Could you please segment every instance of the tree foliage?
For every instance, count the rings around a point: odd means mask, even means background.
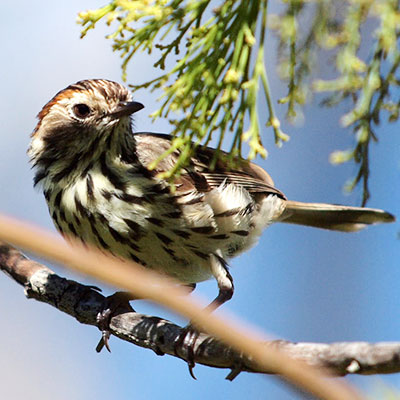
[[[332,106],[344,101],[349,110],[341,119],[343,126],[353,129],[355,136],[354,149],[332,152],[331,161],[336,164],[352,160],[359,165],[358,173],[348,186],[350,190],[361,181],[363,185],[363,204],[368,200],[369,150],[371,142],[377,139],[376,129],[385,113],[392,122],[399,118],[400,101],[398,97],[400,53],[398,47],[400,19],[399,2],[394,0],[303,0],[278,2],[282,12],[273,15],[268,12],[268,0],[222,0],[218,2],[209,0],[114,0],[104,7],[80,13],[78,20],[83,27],[82,37],[102,19],[115,30],[107,37],[113,41],[113,47],[122,57],[123,79],[127,80],[129,62],[139,50],[157,51],[158,58],[153,67],[161,71],[156,79],[131,86],[135,90],[142,88],[162,90],[161,107],[151,115],[155,118],[167,118],[173,127],[173,144],[170,150],[181,149],[181,155],[175,168],[163,176],[170,179],[184,166],[195,146],[209,143],[213,136],[218,133],[218,151],[227,132],[232,131],[232,142],[227,161],[234,164],[235,157],[242,155],[243,142],[248,142],[250,151],[247,156],[251,159],[257,155],[266,156],[260,133],[261,123],[271,127],[278,145],[289,138],[280,128],[280,120],[276,117],[266,69],[265,46],[272,30],[278,38],[279,69],[281,78],[288,82],[288,93],[278,103],[287,107],[287,119],[295,119],[312,92],[328,92],[323,105]],[[317,60],[326,55],[330,56],[333,79],[318,79]],[[265,96],[269,113],[258,114],[257,105],[261,94]],[[179,58],[172,68],[166,68],[167,60],[175,61],[177,54]]]

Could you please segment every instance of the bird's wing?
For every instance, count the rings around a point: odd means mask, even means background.
[[[189,165],[185,167],[182,173],[175,182],[178,192],[186,192],[195,189],[200,192],[207,192],[223,184],[234,184],[243,187],[250,193],[256,193],[275,194],[284,199],[286,199],[283,193],[274,187],[273,180],[265,170],[258,166],[241,158],[239,165],[232,169],[229,169],[223,159],[218,160],[213,171],[209,167],[215,153],[214,149],[207,147],[198,147],[192,157]],[[161,155],[170,148],[172,138],[168,135],[153,133],[136,133],[135,135],[137,150],[137,155],[144,166],[148,167],[150,163]],[[159,173],[171,169],[176,162],[179,156],[179,152],[175,151],[163,159],[159,162],[154,172]],[[222,156],[227,156],[227,153],[221,151]]]

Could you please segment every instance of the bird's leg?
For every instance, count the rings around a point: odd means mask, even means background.
[[[111,352],[109,344],[110,333],[110,322],[112,317],[116,315],[116,310],[122,306],[126,307],[127,309],[131,309],[128,301],[134,300],[138,300],[138,298],[127,292],[119,291],[110,296],[106,297],[104,303],[103,309],[99,312],[96,318],[98,327],[102,333],[102,336],[97,346],[95,351],[100,352],[104,346],[105,346],[108,351]]]
[[[211,266],[211,270],[218,283],[219,291],[218,296],[204,309],[210,312],[212,312],[224,303],[232,298],[234,291],[233,279],[229,272],[227,262],[222,258],[220,250],[218,253],[210,255]],[[176,340],[174,347],[176,356],[178,348],[181,347],[185,349],[187,355],[186,359],[190,374],[195,379],[196,379],[193,372],[193,368],[195,367],[195,345],[200,333],[197,328],[194,327],[192,323],[189,323],[183,330],[182,332]]]

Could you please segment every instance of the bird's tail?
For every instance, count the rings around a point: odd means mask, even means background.
[[[294,201],[286,201],[286,207],[279,219],[280,222],[290,223],[309,226],[338,231],[351,232],[357,231],[371,224],[395,222],[395,217],[391,214],[382,210],[376,209],[317,203],[305,203]]]

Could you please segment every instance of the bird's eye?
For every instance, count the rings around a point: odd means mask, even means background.
[[[91,112],[90,107],[85,104],[77,104],[73,106],[73,112],[77,118],[86,118]]]

